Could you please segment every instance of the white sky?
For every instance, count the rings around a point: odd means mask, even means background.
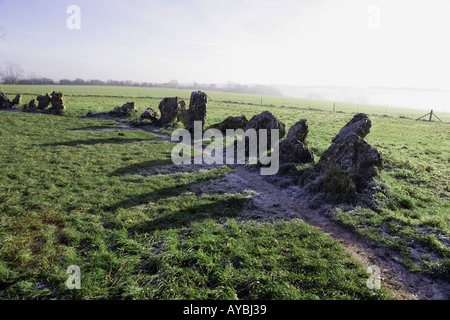
[[[25,74],[49,77],[56,80],[67,78],[131,80],[135,81],[166,82],[176,78],[179,82],[222,83],[227,82],[268,84],[403,87],[413,87],[450,90],[450,0],[294,0],[167,0],[163,1],[73,0],[0,0],[0,33],[6,33],[0,43],[0,67],[7,61],[17,62],[24,68]],[[67,6],[75,4],[81,9],[80,30],[69,30],[65,24],[70,15],[66,13]]]

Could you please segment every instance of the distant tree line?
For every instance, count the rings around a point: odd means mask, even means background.
[[[242,93],[279,96],[283,95],[278,88],[265,85],[245,85],[229,82],[223,85],[199,83],[195,82],[191,84],[181,84],[176,80],[172,80],[166,83],[138,82],[127,80],[115,81],[117,80],[109,80],[105,81],[97,79],[91,80],[86,80],[79,78],[74,80],[64,79],[57,81],[44,77],[37,77],[33,76],[28,78],[22,78],[24,72],[20,65],[11,62],[7,62],[4,68],[0,70],[0,77],[3,84],[22,85],[50,85],[103,86],[117,86],[140,87],[170,88],[179,89],[187,89],[208,91],[217,91],[235,93]]]
[[[45,77],[39,78],[34,77],[32,78],[18,80],[15,84],[24,85],[59,85],[92,86],[116,86],[139,87],[169,88],[178,89],[185,89],[217,91],[235,93],[242,93],[268,95],[278,96],[282,95],[281,91],[277,88],[265,85],[245,85],[233,83],[228,83],[224,85],[197,83],[195,82],[191,84],[180,84],[174,80],[166,83],[136,82],[129,80],[123,80],[119,81],[115,80],[111,80],[105,81],[96,79],[92,80],[86,80],[78,78],[74,80],[64,79],[57,81]],[[12,84],[14,83],[9,83],[4,81],[5,84]]]

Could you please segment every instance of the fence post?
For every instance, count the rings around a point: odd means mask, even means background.
[[[431,112],[426,114],[422,116],[415,120],[419,120],[429,115],[429,122],[432,122],[432,117],[435,116],[438,120],[442,122],[442,120],[433,113],[433,110],[431,110]]]

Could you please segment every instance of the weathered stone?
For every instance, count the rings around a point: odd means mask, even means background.
[[[359,113],[354,116],[340,131],[333,139],[332,142],[336,141],[338,139],[343,136],[345,136],[349,133],[353,132],[359,136],[359,138],[365,138],[367,134],[369,134],[371,126],[371,121],[368,116],[368,115],[363,113]]]
[[[2,92],[0,92],[0,108],[9,108],[11,107],[11,103],[8,97]]]
[[[160,121],[164,124],[168,124],[176,122],[178,118],[181,109],[179,97],[169,98],[165,97],[160,103],[158,107],[160,111],[161,116]]]
[[[270,150],[272,147],[272,134],[271,130],[279,130],[279,138],[284,137],[286,133],[285,124],[278,120],[270,111],[265,111],[260,114],[253,116],[244,128],[244,132],[250,129],[254,129],[257,133],[258,141],[256,148],[258,155],[261,151],[263,153]],[[260,150],[259,132],[262,128],[267,130],[267,150]],[[245,155],[249,157],[250,144],[250,140],[247,135],[245,138]],[[278,141],[275,143],[279,143],[279,139]]]
[[[179,101],[180,109],[178,116],[178,121],[181,121],[185,127],[187,126],[189,118],[189,113],[188,109],[184,100],[181,100]]]
[[[43,110],[47,108],[50,104],[51,102],[51,98],[49,94],[48,93],[44,95],[38,95],[36,99],[38,102],[38,107],[36,107],[40,110]]]
[[[33,111],[37,109],[36,99],[32,99],[28,104],[29,105],[25,105],[24,110],[27,111]]]
[[[343,175],[352,177],[357,187],[360,188],[366,185],[378,172],[377,168],[382,166],[382,161],[381,156],[377,149],[370,146],[363,138],[370,132],[371,122],[366,114],[358,114],[348,123],[342,128],[338,134],[334,137],[330,146],[322,155],[316,166],[320,173],[326,173],[334,168],[339,168]]]
[[[19,105],[21,103],[22,99],[22,95],[18,94],[12,101],[11,104],[13,106]]]
[[[224,134],[225,134],[227,129],[235,129],[233,130],[240,129],[244,129],[248,122],[247,118],[243,115],[243,116],[234,117],[230,116],[228,117],[223,121],[219,123],[211,125],[209,128],[213,129],[217,129],[223,133]]]
[[[314,155],[313,153],[306,144],[301,142],[294,137],[290,137],[292,138],[287,138],[279,142],[279,159],[280,163],[305,163],[314,162]]]
[[[314,155],[307,145],[306,140],[309,129],[308,126],[308,122],[306,119],[302,119],[293,125],[290,129],[287,135],[287,138],[279,142],[279,149],[280,159],[279,157],[281,163],[303,163],[314,162]]]
[[[193,131],[194,127],[194,121],[202,121],[202,130],[207,119],[207,101],[208,97],[205,93],[200,91],[196,91],[191,93],[189,109],[182,108],[181,113],[181,120],[185,126],[188,131]]]
[[[63,93],[53,91],[51,97],[50,101],[52,106],[49,111],[57,113],[57,114],[61,114],[64,109],[65,111],[66,107],[64,105],[63,97]]]
[[[305,142],[307,136],[309,131],[309,125],[307,120],[306,119],[302,119],[293,125],[289,130],[287,135],[287,139],[291,138],[295,138],[297,140],[301,142]]]
[[[113,115],[121,117],[129,117],[137,115],[139,111],[135,108],[135,106],[134,102],[128,102],[126,103],[120,107],[117,107],[111,111],[110,112],[111,115]]]
[[[279,120],[269,111],[265,111],[260,114],[253,117],[251,119],[244,128],[244,132],[249,129],[255,129],[257,132],[261,129],[268,129],[268,141],[270,141],[270,137],[271,133],[270,130],[274,129],[278,129],[280,138],[284,137],[286,133],[286,125]]]
[[[159,116],[157,112],[152,107],[149,107],[141,114],[140,119],[142,120],[147,119],[152,121],[156,121],[157,120]]]

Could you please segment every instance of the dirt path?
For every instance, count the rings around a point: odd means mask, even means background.
[[[386,255],[385,251],[376,244],[350,231],[328,217],[322,215],[290,197],[277,188],[265,181],[257,174],[250,172],[241,166],[231,166],[235,173],[248,182],[257,192],[261,193],[279,203],[284,207],[298,214],[297,218],[299,218],[336,240],[356,259],[362,263],[366,268],[373,265],[378,266],[381,271],[381,283],[390,289],[397,299],[417,300],[445,300],[444,292],[449,289],[447,283],[431,280],[421,275],[412,273],[399,263],[394,261]]]

